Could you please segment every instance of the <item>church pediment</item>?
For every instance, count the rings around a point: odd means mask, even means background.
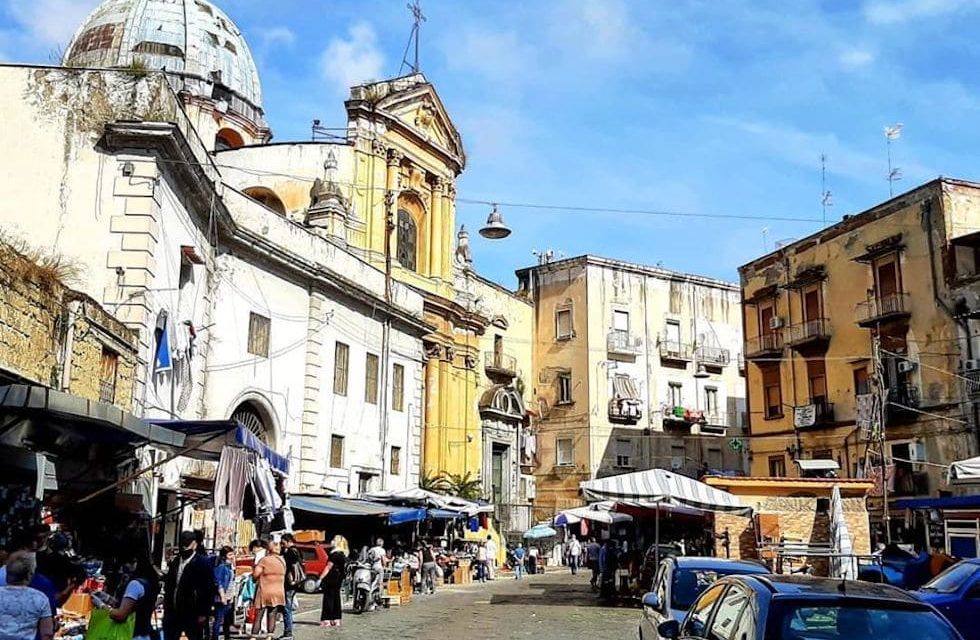
[[[384,115],[390,121],[395,121],[453,158],[462,170],[465,164],[465,156],[460,135],[433,86],[421,73],[408,76],[359,86],[352,88],[348,111],[357,110],[360,104],[374,105],[368,113]]]

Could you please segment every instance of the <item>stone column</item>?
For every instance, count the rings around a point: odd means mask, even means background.
[[[427,473],[434,475],[440,471],[437,467],[439,463],[439,444],[441,417],[441,408],[440,403],[443,391],[440,385],[440,361],[439,357],[440,347],[434,344],[431,348],[427,348],[424,373],[425,377],[423,427],[422,431],[423,457],[420,472],[423,476]]]
[[[403,154],[395,149],[389,149],[387,156],[386,195],[382,220],[381,251],[384,252],[387,240],[386,234],[393,232],[386,222],[390,220],[393,226],[397,224],[397,205],[400,188],[400,180],[399,175]],[[390,249],[393,263],[397,252],[397,235],[391,238]]]
[[[317,292],[310,295],[309,306],[304,375],[303,404],[298,482],[302,490],[319,489],[323,480],[323,465],[317,454],[317,446],[320,436],[320,419],[319,404],[321,377],[321,357],[323,341],[322,333],[326,320],[325,297]],[[330,434],[324,433],[325,438]]]
[[[443,238],[446,234],[444,229],[443,216],[443,198],[446,181],[441,177],[436,177],[433,188],[431,202],[431,222],[428,235],[426,237],[427,248],[429,252],[429,275],[443,278],[443,262],[448,260],[448,254],[444,253]]]
[[[456,191],[454,183],[448,182],[442,194],[441,224],[443,232],[442,235],[442,254],[445,258],[440,272],[445,279],[452,280],[452,273],[453,240],[455,228],[455,215],[454,204]]]
[[[452,361],[454,357],[454,351],[453,347],[447,347],[444,352],[444,356],[439,360],[439,385],[440,391],[438,399],[440,406],[440,420],[438,426],[439,436],[439,452],[435,464],[439,467],[436,471],[452,471],[449,460],[452,454],[450,444],[452,440],[453,420],[450,414],[450,398],[455,390],[455,385],[451,384],[451,375]]]

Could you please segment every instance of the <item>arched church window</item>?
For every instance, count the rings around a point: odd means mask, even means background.
[[[413,271],[416,271],[417,239],[417,226],[414,219],[410,213],[403,209],[398,210],[397,225],[397,242],[396,259],[402,266]]]
[[[266,444],[271,444],[269,430],[256,408],[250,402],[245,402],[238,406],[232,414],[231,419],[236,420],[246,429],[258,438],[262,442]]]
[[[251,187],[244,189],[243,193],[252,199],[257,201],[272,210],[282,215],[286,215],[286,210],[284,205],[280,198],[271,190],[265,187]]]
[[[238,132],[232,129],[226,128],[222,128],[217,133],[215,137],[214,148],[215,151],[222,151],[234,149],[244,146],[244,140]]]

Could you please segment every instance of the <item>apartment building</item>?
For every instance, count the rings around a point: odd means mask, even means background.
[[[593,256],[581,256],[518,270],[519,290],[534,303],[533,397],[536,402],[536,504],[538,515],[583,503],[578,491],[580,481],[656,467],[667,468],[694,476],[708,468],[718,471],[743,470],[743,441],[744,381],[740,374],[741,318],[737,286],[714,279]]]
[[[830,471],[846,477],[874,475],[887,477],[890,497],[935,495],[946,490],[943,465],[977,453],[978,350],[976,322],[980,276],[980,185],[941,177],[741,266],[752,475],[791,476]],[[884,460],[867,454],[873,423],[872,384],[876,369],[872,349],[876,337],[879,344],[885,441]]]

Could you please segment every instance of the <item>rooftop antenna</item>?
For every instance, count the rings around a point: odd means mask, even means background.
[[[831,191],[826,188],[826,165],[827,157],[825,154],[821,154],[821,199],[823,219],[823,225],[826,226],[827,222],[827,208],[833,205]]]
[[[893,183],[902,179],[902,172],[900,168],[892,166],[891,149],[891,144],[893,140],[897,140],[900,136],[904,126],[903,123],[897,123],[893,125],[884,127],[884,131],[886,139],[886,147],[888,166],[888,174],[887,178],[889,185],[889,196],[893,197]]]
[[[421,23],[425,22],[426,18],[422,11],[419,0],[412,0],[412,2],[406,5],[413,17],[413,25],[405,51],[403,55],[403,60],[399,71],[399,75],[403,75],[403,70],[407,67],[413,73],[419,73],[420,69],[419,56],[419,43]],[[411,62],[408,58],[409,52],[414,47],[414,56]]]

